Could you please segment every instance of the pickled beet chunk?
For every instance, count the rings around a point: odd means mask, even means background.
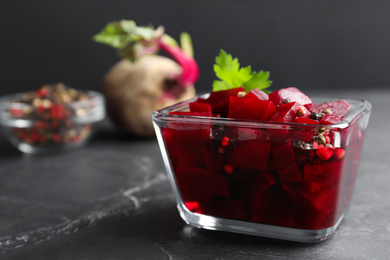
[[[184,131],[201,130],[208,130],[209,132],[210,125],[204,120],[202,120],[200,124],[200,122],[190,122],[185,120],[185,117],[181,118],[179,118],[175,121],[171,121],[167,122],[166,128],[168,129]],[[169,112],[170,115],[185,116],[209,117],[211,117],[212,116],[210,112],[199,112],[179,111]]]
[[[322,164],[314,164],[306,163],[304,167],[304,181],[306,182],[310,182],[315,180],[317,176],[321,175],[323,172],[324,168]]]
[[[269,100],[269,96],[265,92],[261,90],[256,88],[257,89],[253,89],[247,93],[245,97],[248,98],[255,98],[259,100]]]
[[[336,124],[342,122],[343,120],[342,118],[332,114],[327,114],[321,118],[320,123],[323,124]]]
[[[291,202],[282,194],[274,194],[260,193],[258,199],[258,203],[256,207],[252,209],[252,221],[259,223],[291,227],[295,227],[295,217],[298,211],[296,206]]]
[[[320,211],[324,213],[328,213],[334,210],[337,206],[338,192],[339,190],[338,185],[329,185],[329,181],[325,185],[325,182],[321,183],[319,181],[318,185],[323,185],[322,187],[318,187],[319,189],[311,191],[303,188],[300,183],[297,186],[295,183],[291,184],[286,184],[282,185],[283,189],[287,192],[290,199],[292,201],[301,208],[312,210],[316,210]]]
[[[337,219],[335,215],[335,211],[332,211],[328,213],[325,213],[321,211],[317,210],[302,208],[297,212],[295,222],[295,226],[296,228],[305,229],[316,230],[326,228],[334,225]]]
[[[277,181],[275,179],[270,172],[266,172],[266,173],[256,175],[256,176],[253,181],[256,189],[258,191],[264,191],[268,190],[275,185]]]
[[[167,150],[169,155],[171,159],[172,166],[175,168],[180,167],[190,167],[188,166],[194,167],[207,168],[207,163],[204,158],[201,148],[202,148],[200,144],[196,142],[172,142],[170,143],[166,143]],[[174,131],[173,129],[169,131]]]
[[[214,116],[215,115],[219,115],[222,117],[226,117],[228,116],[229,104],[229,97],[232,96],[236,96],[240,92],[245,91],[244,87],[241,87],[237,88],[220,91],[211,92],[210,95],[204,102],[210,104],[212,108]]]
[[[319,124],[319,121],[313,119],[302,117],[298,117],[296,121],[297,123],[304,124]]]
[[[338,190],[334,188],[328,188],[326,189],[322,189],[315,192],[313,192],[299,191],[300,195],[309,202],[309,203],[312,207],[325,213],[329,213],[333,210],[334,210],[337,204],[338,192]]]
[[[306,118],[310,116],[310,112],[303,106],[300,103],[296,102],[289,102],[291,103],[282,104],[273,116],[269,119],[270,121],[283,122],[296,122],[299,117],[301,117],[299,113],[297,113],[299,109],[300,110],[301,110],[304,115],[301,116]]]
[[[190,112],[207,112],[211,114],[212,112],[212,110],[210,104],[199,102],[193,102],[189,103]]]
[[[292,134],[292,136],[294,139],[301,140],[307,142],[311,142],[313,138],[312,126],[303,126],[299,128],[303,129],[301,130],[294,130]],[[298,117],[296,121],[297,123],[306,124],[319,124],[319,122],[310,118]]]
[[[262,120],[267,120],[276,112],[276,108],[274,104],[270,101],[266,100],[260,100],[256,98],[247,98],[232,96],[230,99],[228,117],[231,118],[239,119]]]
[[[213,172],[218,173],[224,173],[225,171],[225,164],[226,166],[224,155],[218,152],[218,147],[211,146],[213,145],[211,144],[208,145],[213,147],[209,148],[205,147],[202,147],[202,152],[206,165],[207,169],[208,169]]]
[[[167,143],[171,143],[192,142],[190,143],[198,142],[203,143],[208,141],[210,133],[210,124],[205,120],[201,120],[202,123],[198,122],[189,122],[185,121],[185,118],[179,118],[175,121],[171,121],[167,122],[166,128],[163,129],[163,133],[164,139]],[[194,116],[211,117],[211,112],[200,112],[178,111],[168,113],[171,115],[184,116]]]
[[[271,142],[268,140],[248,140],[244,141],[238,141],[234,148],[230,149],[227,155],[227,163],[233,167],[234,172],[240,171],[249,172],[262,172],[267,170],[269,156],[271,148]]]
[[[330,110],[331,114],[337,116],[341,118],[345,116],[350,109],[351,105],[348,101],[343,99],[343,100],[336,101],[332,101],[319,104],[313,104],[310,108],[310,112],[323,113],[321,112],[327,109]]]
[[[185,201],[209,201],[212,196],[216,196],[228,198],[230,195],[228,181],[224,176],[215,173],[201,168],[191,167],[178,167],[175,171],[176,180],[180,190],[182,196]]]
[[[162,129],[162,133],[166,144],[173,145],[178,145],[188,143],[196,143],[200,144],[205,143],[209,140],[210,130],[209,128],[205,129],[202,129],[202,127],[198,127],[192,124],[187,124],[187,130],[182,129],[180,130],[172,129],[168,129],[166,128]]]
[[[288,143],[281,145],[272,147],[272,151],[274,160],[281,183],[298,182],[302,181],[302,176],[300,172],[299,168],[295,160],[295,155],[293,150],[290,144]]]
[[[269,94],[269,100],[270,100],[277,106],[281,106],[285,101],[286,100],[290,102],[297,102],[302,105],[312,104],[312,100],[298,89],[294,87],[290,87],[288,88],[284,88],[273,92]]]
[[[298,119],[303,117],[306,118],[311,115],[305,107],[300,104],[296,102],[289,102],[291,103],[282,104],[279,108],[277,112],[270,118],[270,121],[283,122],[296,122]],[[277,129],[269,128],[269,134],[272,141],[281,143],[286,142],[290,139],[291,135],[291,130],[285,128],[281,129]],[[302,114],[298,113],[298,114],[303,116],[297,116],[298,110],[303,112]],[[305,134],[304,139],[308,140],[306,133]]]

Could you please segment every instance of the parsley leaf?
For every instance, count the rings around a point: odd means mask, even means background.
[[[213,86],[213,91],[218,91],[223,90],[240,87],[244,85],[244,83],[251,79],[251,67],[249,66],[240,69],[240,64],[237,58],[233,59],[231,55],[226,53],[224,50],[221,50],[219,56],[216,57],[216,63],[213,67],[217,77],[222,81],[214,81]]]
[[[273,83],[269,79],[270,73],[262,70],[258,72],[252,71],[251,66],[240,68],[240,64],[237,58],[233,58],[230,54],[228,54],[223,50],[221,50],[219,56],[215,58],[216,63],[213,67],[217,77],[221,80],[215,80],[213,83],[213,91],[218,91],[230,89],[239,87],[244,86],[246,93],[253,89],[258,88],[266,92],[270,92],[264,89],[267,88]]]
[[[245,90],[247,93],[251,90],[257,88],[261,90],[262,90],[271,86],[272,82],[272,81],[269,80],[270,73],[262,70],[257,73],[253,71],[251,79],[244,84]]]
[[[213,83],[213,91],[220,91],[224,90],[231,89],[231,86],[225,81],[221,81],[215,80]]]

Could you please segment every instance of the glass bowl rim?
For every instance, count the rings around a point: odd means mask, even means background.
[[[325,102],[342,100],[342,99],[346,100],[350,103],[355,103],[356,107],[350,109],[350,110],[340,123],[334,124],[305,124],[290,122],[280,122],[272,121],[239,119],[216,117],[195,116],[179,115],[170,115],[168,113],[182,107],[186,107],[190,103],[195,101],[199,98],[207,98],[210,93],[200,95],[188,100],[180,102],[170,106],[154,111],[152,117],[154,122],[160,120],[170,122],[180,122],[208,124],[224,124],[232,126],[249,127],[274,128],[280,128],[281,125],[285,128],[308,127],[313,127],[317,128],[324,127],[330,129],[338,128],[339,129],[346,129],[354,120],[354,119],[366,111],[370,111],[372,107],[371,103],[366,100],[362,99],[338,98],[316,97],[312,97],[313,103],[316,101]]]

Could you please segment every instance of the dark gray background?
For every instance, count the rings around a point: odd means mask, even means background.
[[[390,44],[390,2],[385,0],[331,0],[327,1],[297,0],[204,0],[190,1],[168,0],[113,0],[109,1],[97,0],[66,0],[2,1],[0,5],[1,36],[0,41],[0,94],[4,94],[37,88],[46,83],[63,82],[77,88],[99,90],[103,75],[118,59],[114,49],[92,42],[91,37],[102,29],[107,22],[120,19],[134,19],[140,26],[151,23],[156,26],[164,25],[167,33],[177,39],[181,31],[188,31],[193,37],[196,58],[200,66],[201,74],[197,87],[199,92],[208,92],[215,75],[212,69],[215,57],[221,48],[239,58],[242,65],[251,65],[254,70],[264,69],[271,71],[271,78],[274,82],[273,89],[290,86],[295,86],[304,90],[308,89],[343,88],[386,88],[389,84],[390,52],[388,51]]]

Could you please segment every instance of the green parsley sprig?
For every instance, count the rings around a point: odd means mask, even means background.
[[[215,80],[213,83],[213,91],[220,91],[239,87],[244,86],[245,90],[247,93],[251,90],[257,88],[262,90],[266,92],[270,92],[265,88],[271,87],[272,81],[269,80],[270,72],[262,70],[258,72],[252,71],[251,66],[244,67],[240,68],[240,64],[237,58],[233,58],[230,54],[228,54],[223,50],[221,50],[219,56],[215,58],[216,63],[213,67],[217,77],[221,80]]]

